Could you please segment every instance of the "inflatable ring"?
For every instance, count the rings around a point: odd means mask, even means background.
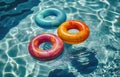
[[[64,44],[62,40],[57,36],[53,34],[41,34],[33,38],[29,44],[28,49],[30,54],[35,58],[39,60],[48,61],[56,58],[63,52]],[[52,48],[48,50],[43,50],[40,48],[39,47],[40,44],[44,42],[51,42],[52,44]]]
[[[76,44],[80,43],[84,41],[88,38],[90,31],[88,26],[84,23],[80,21],[76,20],[71,20],[67,21],[60,25],[57,32],[59,37],[65,42],[71,44]],[[74,34],[69,32],[70,31],[67,31],[71,29],[75,29],[79,30],[79,32]]]
[[[55,8],[48,8],[50,9],[46,9],[38,13],[37,14],[35,17],[35,22],[40,26],[44,28],[53,28],[57,27],[66,20],[66,16],[65,12],[59,9]],[[55,18],[50,20],[44,18],[48,17],[49,16],[55,16]]]

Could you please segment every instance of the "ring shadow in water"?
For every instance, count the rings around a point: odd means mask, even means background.
[[[9,2],[1,1],[0,4],[0,40],[2,40],[9,31],[10,29],[16,26],[17,26],[18,23],[28,15],[34,12],[30,9],[33,7],[38,5],[40,1],[41,0],[12,0]]]
[[[68,69],[56,69],[50,72],[48,77],[75,77],[71,71],[70,73]],[[72,45],[65,43],[64,44],[65,46],[63,47],[68,48],[72,46]]]
[[[90,50],[84,47],[82,47],[78,49],[70,49],[71,53],[69,54],[71,54],[70,58],[71,62],[71,65],[76,69],[77,69],[78,72],[80,72],[80,74],[88,74],[92,72],[97,68],[98,62],[97,58],[95,57],[95,53],[96,54],[94,49]]]
[[[48,77],[75,77],[72,72],[68,72],[68,69],[56,69],[50,72]]]
[[[70,62],[71,60],[71,65],[76,69],[77,69],[78,72],[83,75],[84,74],[88,74],[92,72],[97,68],[98,62],[97,58],[95,57],[96,53],[94,49],[90,49],[92,50],[85,48],[87,47],[72,48],[72,45],[66,44],[65,45],[65,46],[69,52],[70,56],[69,57]],[[67,72],[70,70],[68,69],[56,69],[50,72],[48,77],[75,77],[72,72]]]

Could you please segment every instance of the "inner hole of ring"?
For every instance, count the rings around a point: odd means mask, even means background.
[[[50,50],[52,47],[52,43],[50,42],[44,42],[40,44],[39,47],[40,49],[45,50]]]
[[[69,29],[68,32],[74,34],[79,33],[81,31],[77,29]]]
[[[55,20],[57,16],[55,13],[50,13],[44,16],[45,21],[46,20]]]

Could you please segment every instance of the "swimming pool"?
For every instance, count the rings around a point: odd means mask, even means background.
[[[19,1],[11,0],[1,0],[0,3],[0,39],[1,37],[0,44],[0,77],[119,77],[120,75],[120,21],[120,1],[118,0],[39,0],[23,0]],[[56,7],[61,9],[65,11],[67,15],[67,20],[75,19],[84,21],[89,27],[90,29],[90,35],[88,39],[84,42],[79,44],[74,45],[70,45],[65,43],[64,53],[61,56],[54,60],[46,62],[36,60],[36,59],[32,58],[28,52],[28,44],[31,39],[32,38],[38,34],[45,33],[52,33],[57,34],[57,29],[45,29],[40,27],[35,23],[34,18],[37,12],[50,7]],[[45,49],[49,48],[49,45],[45,44],[44,47]]]

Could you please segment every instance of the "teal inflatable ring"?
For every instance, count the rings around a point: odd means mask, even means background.
[[[37,13],[35,17],[35,21],[38,25],[39,26],[45,28],[53,28],[57,27],[61,24],[66,20],[66,16],[65,12],[59,9],[55,8],[48,8],[50,9],[46,9],[41,11]],[[49,16],[55,16],[55,18],[54,19],[50,19],[50,20],[44,18],[48,17]]]

